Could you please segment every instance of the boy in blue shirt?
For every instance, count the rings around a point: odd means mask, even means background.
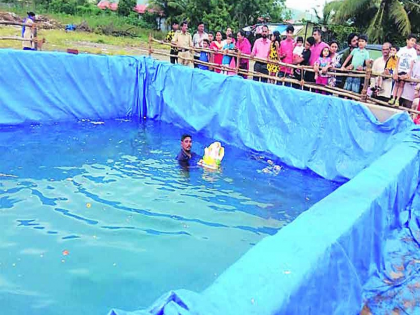
[[[341,69],[354,70],[363,70],[363,66],[365,61],[369,59],[369,52],[365,48],[367,44],[367,35],[360,35],[358,43],[358,48],[352,50],[351,54],[347,58],[344,62]],[[345,84],[344,89],[350,91],[357,93],[361,92],[360,91],[361,78],[348,77]],[[349,62],[351,58],[351,63],[347,68],[346,66]]]
[[[229,66],[233,57],[226,54],[234,52],[235,46],[232,42],[232,35],[230,34],[227,35],[226,43],[223,47],[224,56],[223,57],[222,62],[222,66],[226,67],[230,67]],[[223,75],[224,74],[228,74],[229,70],[225,69],[226,70],[222,70]]]
[[[205,62],[209,62],[210,59],[209,52],[205,51],[201,51],[200,54],[199,60]],[[203,39],[203,49],[208,50],[210,45],[210,43],[208,39]],[[209,67],[206,65],[199,64],[198,67],[199,69],[204,70],[209,70]]]

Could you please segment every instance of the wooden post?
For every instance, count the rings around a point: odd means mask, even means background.
[[[367,100],[367,90],[370,84],[370,80],[372,73],[372,60],[368,60],[367,62],[366,60],[366,72],[364,80],[363,88],[361,94],[360,100],[363,102],[366,102]]]
[[[304,71],[305,71],[302,67],[300,70],[301,81],[300,79],[301,83],[301,90],[304,90],[304,83],[305,85],[304,76]]]
[[[149,48],[148,53],[149,51],[149,57],[153,56],[152,55],[152,35],[153,34],[149,33]]]
[[[35,22],[33,25],[33,39],[34,49],[37,50],[38,50],[38,46],[37,33],[37,27]]]
[[[240,62],[241,52],[238,48],[236,59],[236,66],[235,73],[238,74],[240,65]]]

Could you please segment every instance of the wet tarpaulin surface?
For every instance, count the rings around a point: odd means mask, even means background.
[[[49,53],[28,53],[6,50],[0,52],[0,67],[6,71],[0,79],[0,125],[5,125],[90,118],[95,119],[126,117],[137,119],[147,118],[161,120],[233,145],[272,154],[291,167],[311,170],[325,178],[346,183],[329,196],[318,203],[277,234],[263,240],[234,264],[203,292],[173,291],[162,297],[148,309],[137,314],[356,314],[369,296],[362,293],[373,277],[388,272],[386,253],[389,245],[383,240],[391,238],[401,226],[401,213],[411,201],[419,181],[419,132],[406,113],[397,115],[382,124],[363,105],[340,99],[216,74],[155,61],[148,58],[90,56]],[[373,295],[380,290],[371,285]],[[405,248],[405,242],[397,242],[398,246]],[[126,314],[123,310],[111,314]]]
[[[419,186],[412,200],[405,210],[400,212],[399,222],[401,227],[394,230],[390,237],[385,241],[385,270],[380,274],[373,276],[365,286],[365,291],[364,296],[365,302],[364,315],[373,314],[406,314],[420,314],[420,186]]]

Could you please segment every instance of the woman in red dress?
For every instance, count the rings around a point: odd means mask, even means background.
[[[212,42],[210,46],[210,50],[214,51],[211,58],[212,62],[217,64],[220,65],[222,64],[223,54],[221,53],[216,53],[223,50],[222,35],[222,34],[219,30],[216,34],[216,40]],[[219,69],[214,69],[215,72],[220,73],[221,70]]]

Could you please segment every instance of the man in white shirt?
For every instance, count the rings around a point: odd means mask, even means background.
[[[380,74],[389,75],[389,70],[385,70],[385,68],[389,55],[391,47],[390,43],[387,42],[382,45],[382,57],[377,58],[374,62],[372,68],[372,72]],[[377,93],[375,98],[383,101],[388,102],[391,96],[392,88],[392,79],[388,78],[383,78],[381,87],[379,85],[380,90]],[[371,78],[370,86],[373,88],[378,85],[378,82],[380,82],[379,77]]]
[[[208,34],[204,31],[205,27],[204,23],[203,22],[199,22],[198,24],[197,31],[194,35],[193,38],[193,44],[194,48],[199,49],[203,49],[203,43],[204,39],[207,39],[208,41]],[[195,51],[194,55],[194,59],[199,61],[200,53],[199,51]],[[194,68],[198,68],[198,64],[194,63]]]

